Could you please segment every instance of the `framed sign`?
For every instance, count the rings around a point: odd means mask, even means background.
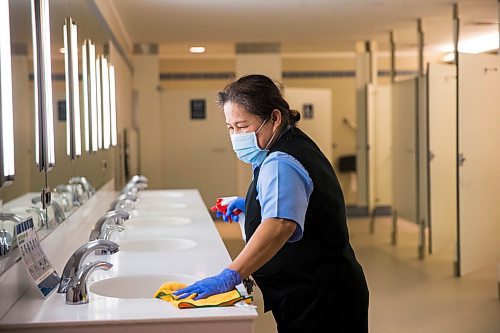
[[[205,99],[193,99],[190,101],[191,115],[191,119],[205,119],[206,117],[206,103]]]
[[[314,114],[314,111],[313,104],[303,104],[303,114],[305,119],[312,119]]]

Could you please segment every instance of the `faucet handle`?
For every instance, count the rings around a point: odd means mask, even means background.
[[[107,271],[114,266],[112,264],[105,261],[94,261],[96,262],[91,262],[84,265],[69,282],[69,286],[66,292],[66,304],[85,304],[89,302],[88,296],[87,283],[88,278],[95,270],[99,269]]]

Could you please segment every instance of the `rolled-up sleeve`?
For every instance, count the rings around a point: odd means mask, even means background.
[[[259,175],[257,183],[257,199],[260,201],[262,220],[269,218],[282,218],[292,220],[298,225],[294,233],[288,241],[293,242],[301,239],[304,231],[305,218],[310,196],[313,190],[313,183],[307,171],[299,161],[290,155],[282,152],[272,152],[264,161],[260,167]]]

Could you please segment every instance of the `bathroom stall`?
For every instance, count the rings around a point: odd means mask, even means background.
[[[447,250],[455,251],[457,227],[457,189],[456,166],[457,162],[456,153],[457,146],[456,123],[456,66],[449,64],[429,63],[427,75],[429,134],[430,208],[429,241],[429,253],[438,253]]]
[[[458,87],[458,180],[458,263],[457,271],[458,275],[464,275],[486,266],[500,261],[500,206],[499,202],[500,180],[498,173],[500,169],[500,141],[495,139],[500,131],[500,94],[498,90],[500,83],[500,56],[483,54],[459,54]]]
[[[397,241],[398,229],[398,219],[403,219],[417,225],[418,243],[418,257],[424,259],[427,236],[427,228],[429,217],[428,184],[428,169],[427,164],[428,146],[427,133],[428,123],[426,115],[426,79],[423,75],[412,79],[395,82],[392,86],[392,185],[393,211],[393,231],[392,240],[394,245]]]

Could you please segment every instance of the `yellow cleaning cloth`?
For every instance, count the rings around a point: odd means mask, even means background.
[[[185,284],[174,282],[166,282],[158,289],[153,298],[158,298],[169,302],[173,305],[181,309],[191,308],[214,307],[231,306],[240,301],[244,300],[247,304],[251,304],[253,297],[248,295],[248,297],[241,295],[239,291],[235,289],[225,293],[213,295],[205,299],[193,300],[197,293],[194,293],[187,298],[179,300],[177,296],[173,295],[174,292],[180,289],[187,287],[187,285]]]

